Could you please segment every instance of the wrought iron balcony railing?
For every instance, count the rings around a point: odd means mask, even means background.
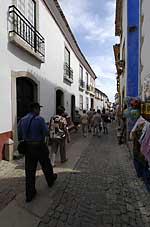
[[[30,22],[16,7],[16,6],[13,5],[9,7],[9,15],[11,24],[11,28],[9,31],[9,35],[10,37],[14,35],[15,34],[17,35],[29,45],[31,49],[41,57],[44,58],[45,54],[45,41],[43,37],[42,36]]]
[[[87,88],[88,91],[94,93],[95,93],[95,89],[92,85],[88,85]]]
[[[89,86],[90,85],[86,84],[86,89],[87,93],[89,90]]]
[[[68,63],[64,63],[64,78],[68,80],[72,83],[73,81],[73,71],[71,67],[70,67]]]

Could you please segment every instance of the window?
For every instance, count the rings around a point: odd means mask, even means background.
[[[79,97],[79,106],[80,110],[83,110],[83,96],[81,94]]]
[[[68,47],[65,47],[64,58],[64,79],[68,81],[69,83],[73,83],[73,70],[70,66],[70,51],[66,48]]]
[[[80,80],[84,81],[83,80],[83,68],[80,64],[80,70],[79,74]]]
[[[65,64],[66,62],[69,67],[70,67],[70,54],[69,50],[65,47]]]
[[[40,0],[15,0],[16,4],[14,5],[9,6],[9,20],[10,24],[9,28],[9,37],[12,38],[8,41],[12,42],[18,46],[25,50],[31,54],[36,58],[42,62],[46,61],[45,60],[45,41],[41,34],[37,31],[38,29],[38,23],[36,23],[36,10],[38,13],[39,9],[38,3],[37,5],[36,3]],[[17,38],[16,40],[16,36],[17,34]]]
[[[86,87],[88,91],[89,80],[89,76],[87,72],[86,73]]]
[[[83,68],[80,64],[79,69],[79,89],[81,89],[83,91],[85,87],[85,83],[83,79]]]
[[[19,10],[20,10],[23,15],[25,15],[25,0],[18,0],[17,2],[17,6]]]
[[[86,71],[86,83],[88,86],[88,73]]]
[[[92,86],[93,79],[94,78],[90,77],[90,83]]]
[[[28,0],[28,14],[27,12],[28,16],[28,19],[31,23],[33,25],[36,27],[35,20],[35,15],[36,17],[35,13],[36,15],[36,10],[35,6],[36,6],[34,1],[32,0]]]
[[[35,21],[36,13],[36,4],[34,0],[17,0],[17,6],[20,11],[28,20],[35,28],[36,26],[36,19]]]

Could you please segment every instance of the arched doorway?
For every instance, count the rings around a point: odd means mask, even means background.
[[[26,77],[20,77],[16,79],[17,98],[17,121],[18,121],[29,112],[29,105],[33,102],[37,102],[37,84],[32,80]]]
[[[73,94],[71,97],[71,114],[72,120],[74,120],[75,108],[75,96]]]
[[[60,106],[64,106],[64,94],[59,88],[56,92],[56,114],[57,112],[57,108]]]

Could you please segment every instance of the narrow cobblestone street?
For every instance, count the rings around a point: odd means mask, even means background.
[[[41,206],[47,206],[47,212],[38,216],[38,224],[32,226],[45,227],[81,227],[113,227],[124,227],[128,226],[139,227],[150,227],[150,196],[141,180],[137,178],[133,166],[130,154],[125,145],[119,146],[117,143],[115,127],[116,126],[112,125],[108,135],[103,135],[100,137],[94,137],[90,133],[86,139],[79,134],[72,133],[72,141],[69,149],[73,149],[73,146],[79,147],[73,151],[78,153],[78,149],[82,150],[80,157],[76,163],[73,170],[65,168],[65,166],[55,168],[55,171],[60,173],[58,179],[54,186],[50,191],[51,197],[46,195],[47,191],[44,192],[47,201],[47,205],[42,204],[37,201],[39,199],[43,200],[41,195],[39,193],[33,202],[34,206],[38,206],[38,202]],[[31,203],[27,207],[32,213],[34,216],[34,210]],[[68,156],[70,151],[68,149]],[[14,183],[14,187],[16,187],[15,182]],[[41,183],[43,189],[43,183]],[[20,184],[24,181],[22,180]]]
[[[64,182],[57,191],[51,207],[41,222],[39,227],[53,227],[57,226],[60,227],[64,226],[83,227],[101,226],[108,227],[112,226],[116,227],[137,226],[141,227],[150,226],[150,197],[141,181],[136,176],[129,153],[125,146],[118,146],[114,132],[111,128],[111,133],[108,135],[102,135],[101,138],[93,137],[91,135],[87,138],[80,138],[85,141],[86,139],[87,143],[83,150],[83,152],[75,168],[76,172],[68,175],[64,174]]]

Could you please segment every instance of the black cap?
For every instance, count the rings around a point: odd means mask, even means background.
[[[56,114],[59,114],[57,115],[62,114],[64,113],[64,108],[61,107],[63,106],[59,106],[57,109]]]
[[[42,106],[37,102],[35,102],[30,104],[30,109],[39,108],[44,107]]]

